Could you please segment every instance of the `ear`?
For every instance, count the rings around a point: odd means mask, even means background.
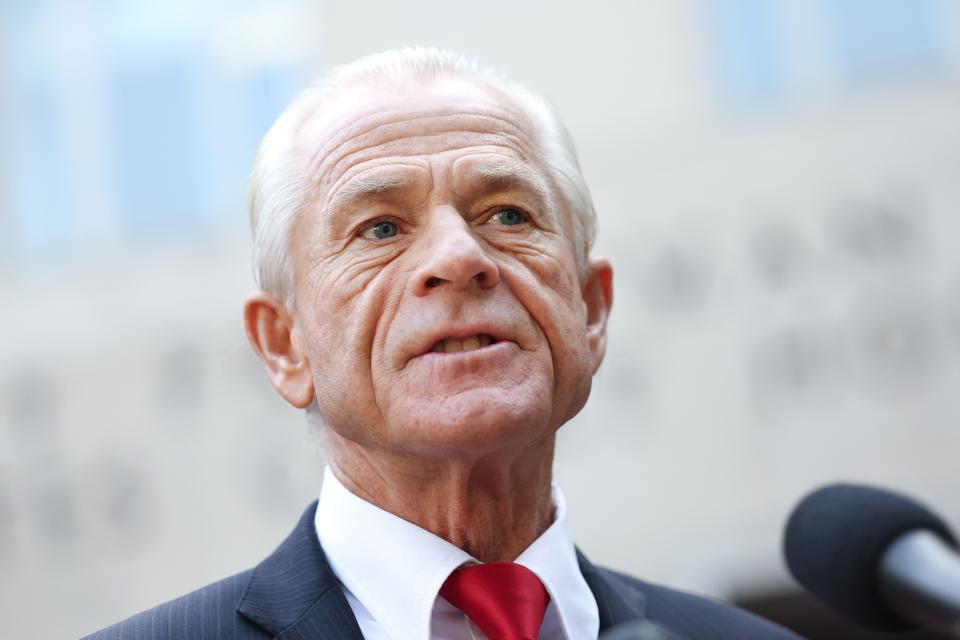
[[[613,271],[610,262],[603,258],[591,258],[588,269],[588,276],[582,287],[582,294],[586,309],[587,337],[592,363],[592,371],[596,373],[604,357],[606,347],[607,323],[613,300]]]
[[[283,398],[295,407],[305,408],[312,403],[314,392],[309,362],[302,348],[294,318],[278,298],[261,290],[248,295],[244,305],[244,322],[247,335],[251,345],[264,364],[271,382]]]

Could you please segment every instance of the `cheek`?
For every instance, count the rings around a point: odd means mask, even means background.
[[[546,253],[519,257],[509,269],[507,278],[525,306],[551,342],[585,337],[586,327],[586,314],[574,261],[564,252]]]
[[[355,341],[358,333],[364,333],[366,328],[380,316],[383,294],[390,289],[388,282],[397,270],[394,258],[400,253],[398,248],[387,249],[363,254],[346,252],[318,260],[300,280],[301,284],[296,291],[297,307],[302,308],[310,318],[310,325],[317,339],[323,341],[312,343],[319,346]]]
[[[592,375],[591,361],[586,331],[587,315],[574,259],[564,252],[559,255],[543,254],[524,261],[514,280],[518,295],[532,317],[542,330],[549,347],[554,369],[554,398],[566,405],[556,407],[559,422],[565,421],[583,405],[589,392]]]
[[[319,271],[305,279],[305,285],[297,290],[297,309],[305,327],[304,335],[321,413],[329,425],[345,425],[359,421],[371,424],[376,417],[376,408],[372,402],[372,378],[371,365],[379,326],[389,302],[393,269],[390,264],[385,268],[377,262],[353,263],[345,266],[337,260],[331,260]]]
[[[391,267],[404,248],[399,242],[382,247],[372,247],[367,251],[355,251],[348,249],[336,254],[316,258],[310,265],[302,280],[306,288],[317,298],[321,297],[325,300],[337,301],[337,305],[360,296],[384,270]]]

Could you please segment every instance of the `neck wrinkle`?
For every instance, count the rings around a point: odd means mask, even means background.
[[[339,481],[355,495],[446,540],[482,562],[509,562],[514,560],[551,525],[554,518],[554,507],[551,497],[552,468],[555,440],[554,434],[519,451],[503,451],[472,460],[451,457],[440,459],[420,459],[383,450],[374,451],[341,437],[331,429],[328,434],[328,463]]]

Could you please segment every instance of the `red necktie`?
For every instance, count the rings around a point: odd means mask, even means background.
[[[506,562],[471,565],[456,570],[447,578],[439,593],[449,602],[462,611],[492,640],[536,640],[550,598],[544,586],[534,573],[522,565]]]

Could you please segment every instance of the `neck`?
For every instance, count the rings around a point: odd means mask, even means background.
[[[476,459],[457,458],[423,459],[384,450],[369,450],[327,428],[328,462],[340,482],[355,495],[448,541],[483,562],[513,561],[552,523],[551,477],[555,438],[553,434],[521,450],[498,452]]]

